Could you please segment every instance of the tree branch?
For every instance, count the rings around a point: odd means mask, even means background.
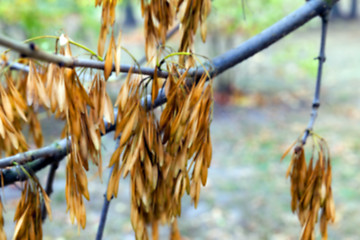
[[[219,56],[204,64],[210,72],[212,76],[218,75],[237,64],[243,61],[266,48],[315,17],[323,14],[330,9],[332,5],[339,0],[334,0],[330,3],[323,0],[311,0],[297,10],[290,14],[261,33],[246,41],[237,48],[230,50]],[[66,140],[64,139],[52,145],[39,149],[20,154],[0,160],[0,167],[12,166],[14,161],[22,164],[30,161],[34,161],[25,165],[36,171],[47,165],[59,160],[48,160],[45,164],[42,160],[49,158],[55,158],[60,155],[64,157],[71,147],[66,145]],[[86,67],[100,69],[104,69],[104,62],[89,60],[75,59],[46,53],[28,45],[20,43],[16,43],[0,35],[0,45],[13,49],[23,54],[36,59],[50,62],[54,62],[67,67]],[[193,68],[188,71],[189,78],[187,79],[189,84],[193,83],[198,79],[194,76],[200,76],[206,72],[201,68]],[[149,105],[152,101],[147,101],[148,105],[145,107],[148,109],[154,108],[166,102],[165,90],[160,89],[159,94],[153,106]],[[133,72],[151,76],[155,73],[153,68],[139,68],[135,67]],[[7,178],[7,184],[23,179],[20,176],[15,178],[11,177]],[[159,71],[157,76],[166,78],[169,72],[163,71]],[[121,65],[121,71],[125,72],[129,71],[130,66],[126,65]],[[2,171],[5,177],[5,171],[14,174],[13,169],[7,169]],[[115,126],[111,126],[107,129],[107,133],[113,130]],[[151,100],[151,95],[146,97]],[[146,102],[143,98],[142,105]]]
[[[230,50],[212,59],[212,60],[203,64],[212,77],[218,75],[236,65],[240,63],[273,44],[315,17],[320,15],[321,16],[328,11],[338,0],[334,0],[330,3],[322,0],[312,0],[268,28],[246,41],[236,48]],[[190,85],[196,81],[196,77],[200,77],[207,72],[202,68],[191,68],[188,73],[187,84]],[[164,89],[160,89],[159,93],[154,105],[151,105],[151,96],[147,96],[147,109],[154,108],[166,102],[166,98]],[[160,74],[164,74],[166,72],[161,71]]]
[[[113,198],[113,195],[109,201],[107,198],[107,191],[110,181],[114,167],[113,165],[110,169],[108,182],[107,185],[106,190],[104,194],[104,201],[99,224],[96,236],[96,240],[101,240],[103,236],[103,232],[105,227],[107,215],[110,206],[110,202]],[[116,139],[116,143],[115,148],[116,149],[119,147],[120,141],[121,136]]]
[[[64,159],[67,154],[71,151],[71,138],[66,138],[58,141],[48,146],[34,150],[23,153],[16,154],[16,155],[1,159],[0,162],[1,168],[9,167],[14,166],[14,162],[24,166],[28,172],[36,172],[42,169],[51,164],[56,163]],[[23,172],[18,166],[10,168],[1,170],[0,174],[2,174],[4,180],[2,187],[13,183],[17,181],[24,181],[28,179],[28,175]],[[106,134],[114,130],[115,130],[115,125],[111,125],[105,121]],[[117,115],[117,111],[115,111],[115,120]],[[1,187],[1,180],[0,185]]]
[[[219,74],[259,52],[281,39],[313,18],[320,15],[329,10],[334,3],[339,0],[333,0],[333,3],[328,3],[329,0],[312,0],[268,28],[259,34],[246,41],[238,47],[227,52],[213,59],[212,63],[216,69],[211,73],[217,75]]]
[[[0,168],[2,168],[11,167],[15,165],[14,163],[16,163],[22,165],[35,160],[39,158],[56,158],[60,156],[62,157],[66,156],[66,154],[70,152],[71,144],[70,139],[66,138],[55,142],[52,144],[45,147],[33,150],[28,151],[23,153],[19,153],[15,155],[1,159],[0,162]]]
[[[55,162],[51,164],[47,180],[46,184],[45,191],[49,198],[53,191],[53,184],[55,177],[55,175],[59,165],[59,162]],[[42,221],[43,223],[47,216],[47,212],[44,199],[43,201],[42,199],[41,214],[42,212]]]
[[[107,189],[109,188],[106,188],[106,190],[104,194],[104,201],[101,213],[100,220],[95,240],[101,240],[103,235],[103,233],[105,226],[107,215],[110,206],[110,202],[113,197],[109,200],[107,198]],[[110,168],[108,183],[109,184],[112,172],[113,172],[113,167]]]
[[[311,116],[309,122],[302,139],[302,143],[304,146],[309,135],[313,128],[316,119],[318,114],[318,109],[320,106],[320,93],[321,87],[322,73],[323,65],[326,59],[325,54],[325,46],[327,30],[328,22],[328,12],[327,12],[321,17],[322,19],[322,27],[321,36],[320,51],[319,55],[316,59],[319,61],[317,74],[316,85],[313,102],[312,105],[312,109]]]
[[[242,44],[237,48],[230,50],[219,56],[204,64],[212,76],[217,75],[252,56],[257,53],[266,48],[315,17],[330,9],[333,4],[339,0],[332,0],[329,4],[329,0],[312,0],[259,34],[250,39]],[[0,45],[9,48],[18,52],[25,57],[32,58],[48,62],[56,63],[61,66],[73,68],[80,67],[98,69],[104,70],[104,62],[101,61],[67,57],[60,55],[51,54],[40,50],[32,43],[26,44],[16,42],[0,34]],[[154,76],[154,68],[144,67],[133,67],[133,73]],[[201,68],[192,68],[189,72],[189,77],[202,76],[205,72],[205,70]],[[122,72],[128,72],[132,66],[128,65],[121,65],[120,70]],[[158,77],[165,78],[170,74],[166,71],[158,71]],[[115,67],[113,64],[113,71],[115,71]],[[185,71],[184,69],[181,73]]]
[[[60,66],[72,68],[79,67],[97,69],[104,70],[104,62],[95,60],[76,58],[72,58],[61,55],[51,54],[41,50],[33,43],[27,44],[17,42],[3,35],[0,35],[0,45],[18,52],[21,54],[21,57],[26,57],[35,59],[51,63],[56,63]],[[153,76],[154,72],[154,68],[144,67],[139,68],[139,67],[128,65],[120,65],[120,72],[129,72],[132,67],[132,72],[134,73]],[[169,74],[167,72],[163,72],[158,74],[157,76],[166,78]],[[113,64],[113,71],[115,71],[115,67]]]
[[[14,183],[15,182],[20,181],[24,181],[28,179],[28,175],[17,166],[7,169],[1,170],[1,173],[3,177],[3,181],[4,182],[0,181],[0,186],[3,187]],[[50,164],[61,161],[67,155],[58,154],[57,156],[53,157],[43,157],[23,165],[27,172],[34,173],[41,170],[46,167]]]
[[[6,67],[8,66],[11,70],[13,70],[29,72],[29,66],[14,62],[8,62],[0,61],[0,66],[3,65]]]

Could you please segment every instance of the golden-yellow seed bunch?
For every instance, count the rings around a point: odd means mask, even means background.
[[[21,122],[28,121],[27,115],[28,107],[24,99],[18,89],[14,84],[14,80],[12,78],[10,74],[4,74],[6,79],[7,86],[5,89],[1,83],[0,86],[0,150],[0,154],[3,150],[6,155],[11,155],[15,154],[19,152],[26,151],[28,147],[24,137],[21,131]],[[34,125],[30,130],[35,132]],[[41,128],[40,130],[40,136],[41,134]]]
[[[144,16],[145,44],[145,49],[147,60],[157,57],[156,52],[156,46],[161,42],[165,45],[166,38],[166,34],[169,29],[174,23],[178,14],[180,20],[182,33],[181,41],[179,49],[179,52],[184,52],[193,51],[193,45],[194,37],[200,22],[201,34],[202,39],[205,43],[207,28],[205,22],[207,17],[210,12],[211,4],[211,0],[151,0],[150,2],[143,0],[141,2],[142,15]],[[185,66],[185,55],[181,55],[179,59],[180,65]],[[192,55],[187,58],[191,59]]]
[[[95,0],[95,6],[98,6],[102,5],[101,27],[98,43],[98,55],[103,56],[104,52],[104,48],[106,40],[107,35],[110,27],[114,24],[115,20],[115,9],[117,1],[118,0]]]
[[[89,194],[87,188],[87,177],[84,171],[89,169],[89,157],[94,164],[98,166],[100,176],[102,171],[101,154],[101,141],[100,128],[102,127],[104,132],[104,125],[103,120],[99,121],[98,113],[104,113],[104,110],[99,110],[99,106],[110,106],[111,110],[107,109],[106,113],[112,110],[111,104],[104,105],[107,95],[101,95],[100,91],[104,92],[103,88],[93,88],[92,99],[89,97],[79,81],[74,70],[66,78],[65,82],[66,94],[66,124],[65,129],[66,135],[71,136],[71,143],[72,151],[69,155],[67,165],[66,192],[66,198],[72,221],[74,220],[74,215],[84,229],[86,219],[82,196],[89,200]],[[90,106],[90,114],[88,111],[87,106]],[[98,100],[95,105],[94,100]],[[96,89],[100,92],[95,93]]]
[[[182,31],[182,36],[180,45],[179,50],[181,52],[185,52],[189,50],[193,50],[194,36],[197,30],[200,22],[201,33],[201,37],[204,43],[205,41],[207,32],[206,19],[210,12],[211,6],[211,0],[180,0],[178,6],[178,10],[182,2],[186,2],[185,8],[182,13],[181,21]],[[181,56],[179,60],[180,64],[184,65],[185,56]]]
[[[18,203],[14,217],[14,221],[16,222],[13,239],[16,240],[24,239],[35,240],[42,239],[42,226],[41,209],[42,203],[44,201],[47,212],[51,218],[50,200],[44,190],[36,179],[25,182],[20,201]]]
[[[331,167],[331,161],[327,144],[323,138],[314,135],[314,140],[313,151],[310,159],[307,164],[305,157],[305,152],[304,148],[301,144],[295,148],[291,158],[290,164],[287,171],[286,176],[290,176],[291,184],[291,194],[292,198],[291,203],[291,207],[292,211],[297,213],[300,223],[302,227],[302,231],[300,239],[305,240],[310,240],[315,239],[315,226],[319,219],[319,213],[320,215],[320,231],[323,239],[327,240],[327,223],[335,221],[335,207],[332,193],[331,182],[332,178]],[[288,153],[286,152],[283,157]]]
[[[180,239],[175,218],[181,214],[181,199],[185,192],[190,195],[196,208],[199,199],[200,185],[206,185],[207,172],[211,159],[211,142],[209,130],[211,120],[212,98],[212,83],[206,84],[207,77],[203,76],[195,86],[189,86],[186,82],[187,71],[179,76],[177,66],[173,65],[168,67],[170,74],[167,79],[162,79],[157,76],[158,67],[151,81],[151,104],[157,98],[159,90],[164,86],[168,102],[160,116],[143,106],[140,99],[146,95],[148,84],[137,78],[132,78],[130,73],[117,98],[118,114],[115,120],[113,105],[106,91],[106,81],[113,70],[120,73],[121,32],[115,41],[113,33],[106,53],[103,78],[96,72],[88,90],[81,82],[78,73],[73,69],[52,63],[42,66],[33,60],[21,60],[30,67],[28,73],[22,72],[16,74],[17,80],[12,80],[12,74],[5,70],[6,87],[0,84],[0,151],[10,155],[27,150],[28,145],[21,131],[24,121],[28,124],[36,146],[40,147],[44,142],[38,114],[39,110],[53,113],[56,118],[64,120],[65,126],[61,136],[71,138],[71,151],[67,158],[65,192],[68,209],[72,223],[76,220],[79,225],[84,228],[86,224],[86,213],[83,198],[89,200],[88,182],[86,172],[89,168],[89,160],[97,166],[100,178],[102,171],[101,146],[101,134],[106,132],[104,119],[109,123],[116,123],[115,137],[121,136],[119,146],[113,154],[109,164],[113,169],[112,175],[107,191],[107,197],[117,196],[120,177],[130,175],[132,187],[131,220],[138,239],[146,239],[148,235],[146,229],[146,224],[152,224],[153,236],[157,236],[157,223],[172,223],[174,239]],[[210,0],[195,1],[191,0],[154,0],[149,2],[141,1],[143,14],[145,18],[146,52],[148,59],[157,57],[155,47],[161,41],[165,43],[167,30],[173,25],[177,14],[181,15],[181,20],[183,30],[180,51],[192,50],[193,38],[200,22],[202,39],[205,40],[206,30],[205,21],[210,9]],[[20,201],[15,218],[17,222],[16,235],[18,239],[28,236],[32,239],[36,239],[42,234],[38,226],[39,222],[32,222],[39,218],[37,207],[43,191],[37,181],[35,190],[26,183],[23,194],[27,195]],[[95,6],[102,6],[102,22],[98,46],[98,55],[103,56],[105,43],[110,27],[114,24],[116,0],[95,0]],[[72,57],[68,36],[62,35],[57,43],[56,52],[67,57]],[[32,221],[29,216],[36,216]],[[26,229],[29,224],[33,227]]]
[[[99,176],[101,176],[102,170],[101,145],[101,132],[105,134],[105,128],[104,119],[110,123],[114,123],[114,114],[111,101],[106,91],[106,82],[96,73],[90,87],[89,95],[80,81],[79,77],[74,69],[63,68],[51,63],[47,70],[47,89],[49,94],[51,109],[57,117],[62,118],[66,120],[66,125],[63,132],[63,137],[67,136],[71,137],[71,145],[72,151],[68,156],[66,176],[66,186],[65,190],[67,203],[67,209],[70,213],[70,218],[73,223],[76,218],[80,226],[85,227],[86,221],[86,214],[83,197],[88,200],[90,199],[87,183],[87,178],[85,170],[89,170],[89,158],[98,168]],[[70,57],[71,53],[69,42],[65,46],[61,46],[60,53]]]
[[[186,86],[186,72],[178,78],[175,77],[177,68],[173,67],[170,75],[165,81],[165,87],[167,102],[159,120],[153,111],[146,111],[140,104],[141,95],[144,91],[140,80],[129,76],[121,89],[116,102],[118,109],[115,137],[120,136],[119,146],[112,155],[109,165],[113,169],[107,192],[108,200],[113,196],[117,197],[120,177],[130,175],[131,181],[131,220],[137,239],[149,239],[146,228],[147,224],[152,224],[156,236],[157,223],[169,223],[181,214],[181,199],[185,192],[190,195],[196,207],[199,199],[200,185],[206,185],[207,170],[210,165],[211,157],[211,143],[209,129],[211,118],[212,96],[212,86],[210,82],[204,90],[206,76],[202,77],[196,86]],[[155,85],[161,85],[162,80],[157,78],[155,73],[152,90]],[[154,102],[154,95],[150,101]]]

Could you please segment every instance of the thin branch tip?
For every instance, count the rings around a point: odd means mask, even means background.
[[[318,114],[318,110],[320,106],[320,99],[321,83],[322,77],[323,65],[326,60],[325,55],[325,46],[327,33],[327,29],[328,21],[327,22],[328,15],[328,11],[326,14],[320,15],[322,19],[320,50],[319,56],[315,59],[319,60],[318,64],[318,68],[316,82],[314,97],[312,107],[311,117],[310,118],[307,129],[306,129],[304,134],[302,140],[303,145],[305,145],[308,137],[313,128],[314,125]]]

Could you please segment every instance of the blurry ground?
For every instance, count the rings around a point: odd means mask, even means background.
[[[296,216],[291,213],[290,206],[289,181],[284,178],[289,159],[281,163],[279,158],[286,149],[301,133],[307,125],[314,90],[316,62],[311,59],[317,56],[320,35],[319,28],[315,23],[312,28],[298,31],[229,72],[224,81],[236,81],[232,87],[237,89],[231,98],[217,93],[212,128],[213,158],[206,187],[202,189],[200,201],[196,211],[190,203],[189,197],[184,198],[182,215],[179,221],[180,229],[185,239],[298,239],[300,229]],[[320,112],[315,127],[316,132],[326,138],[331,149],[333,164],[333,189],[337,213],[337,222],[329,227],[329,239],[359,239],[360,210],[359,206],[360,198],[360,163],[359,159],[360,147],[360,101],[359,97],[360,81],[360,21],[330,24],[329,35],[327,43],[327,60],[325,64]],[[65,181],[64,160],[57,173],[52,200],[53,220],[44,222],[44,239],[94,239],[99,220],[105,186],[91,172],[89,186],[91,201],[87,203],[87,228],[78,233],[76,225],[71,225],[66,210],[64,191]],[[111,202],[103,239],[134,239],[129,217],[129,191],[128,180],[123,180],[120,185],[119,197]],[[9,238],[13,229],[12,219],[17,201],[9,196],[5,203],[5,228]],[[113,142],[110,135],[103,140],[104,152],[103,158],[106,164],[113,149]],[[45,129],[56,131],[47,139],[52,142],[59,135],[58,131],[53,129],[53,121],[45,121]],[[235,45],[244,40],[239,36],[235,36],[231,41]],[[15,196],[19,191],[12,187],[5,190]],[[211,40],[210,36],[210,47],[200,50],[210,57]],[[162,239],[167,239],[168,228],[163,228]],[[45,181],[46,171],[42,171],[41,180]],[[108,171],[104,171],[104,183],[107,179]],[[228,45],[222,42],[215,42],[219,46]]]

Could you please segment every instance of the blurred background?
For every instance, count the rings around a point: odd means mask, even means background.
[[[290,183],[285,174],[290,158],[280,162],[281,155],[297,138],[307,126],[314,91],[317,66],[317,61],[313,60],[318,55],[320,39],[320,19],[316,18],[306,25],[245,62],[233,68],[215,79],[215,102],[212,126],[213,158],[209,173],[207,186],[201,190],[200,203],[195,211],[188,197],[183,198],[183,212],[178,224],[184,239],[298,239],[301,230],[296,216],[290,210]],[[329,226],[329,239],[360,239],[360,209],[360,163],[359,159],[360,147],[360,100],[359,96],[360,82],[360,21],[357,15],[358,8],[357,0],[341,0],[333,13],[330,22],[326,47],[327,60],[325,64],[319,116],[314,130],[328,141],[333,163],[333,190],[337,212],[336,223]],[[67,33],[70,38],[96,51],[100,24],[101,8],[94,8],[94,0],[0,0],[0,32],[19,41],[37,36]],[[202,43],[198,34],[195,52],[211,58],[238,45],[304,4],[304,1],[281,0],[214,0],[208,23],[208,35],[206,43]],[[98,225],[108,173],[106,168],[102,184],[93,171],[88,173],[91,202],[87,202],[87,229],[78,231],[77,225],[71,225],[66,210],[65,193],[65,161],[62,161],[57,172],[52,201],[53,221],[46,220],[43,226],[44,239],[94,239]],[[139,60],[144,54],[143,25],[138,1],[123,1],[117,7],[116,31],[121,28],[123,32],[122,44]],[[103,239],[134,239],[129,214],[129,180],[123,180],[120,184],[120,197],[112,200]],[[13,217],[20,191],[19,184],[4,189],[5,229],[10,239],[14,228]],[[53,142],[59,137],[63,124],[43,115],[42,120],[46,144]],[[106,164],[114,148],[113,135],[103,137],[103,158]],[[122,81],[111,81],[108,86],[112,99],[116,98]],[[53,52],[54,40],[46,39],[35,42],[43,49]],[[176,34],[167,44],[177,46],[180,36]],[[133,60],[123,52],[122,63],[132,64]],[[162,239],[167,239],[168,227],[162,227],[161,232]],[[39,173],[40,180],[46,182],[47,169]],[[82,56],[85,52],[72,48],[75,56]],[[320,239],[318,228],[316,237]]]

